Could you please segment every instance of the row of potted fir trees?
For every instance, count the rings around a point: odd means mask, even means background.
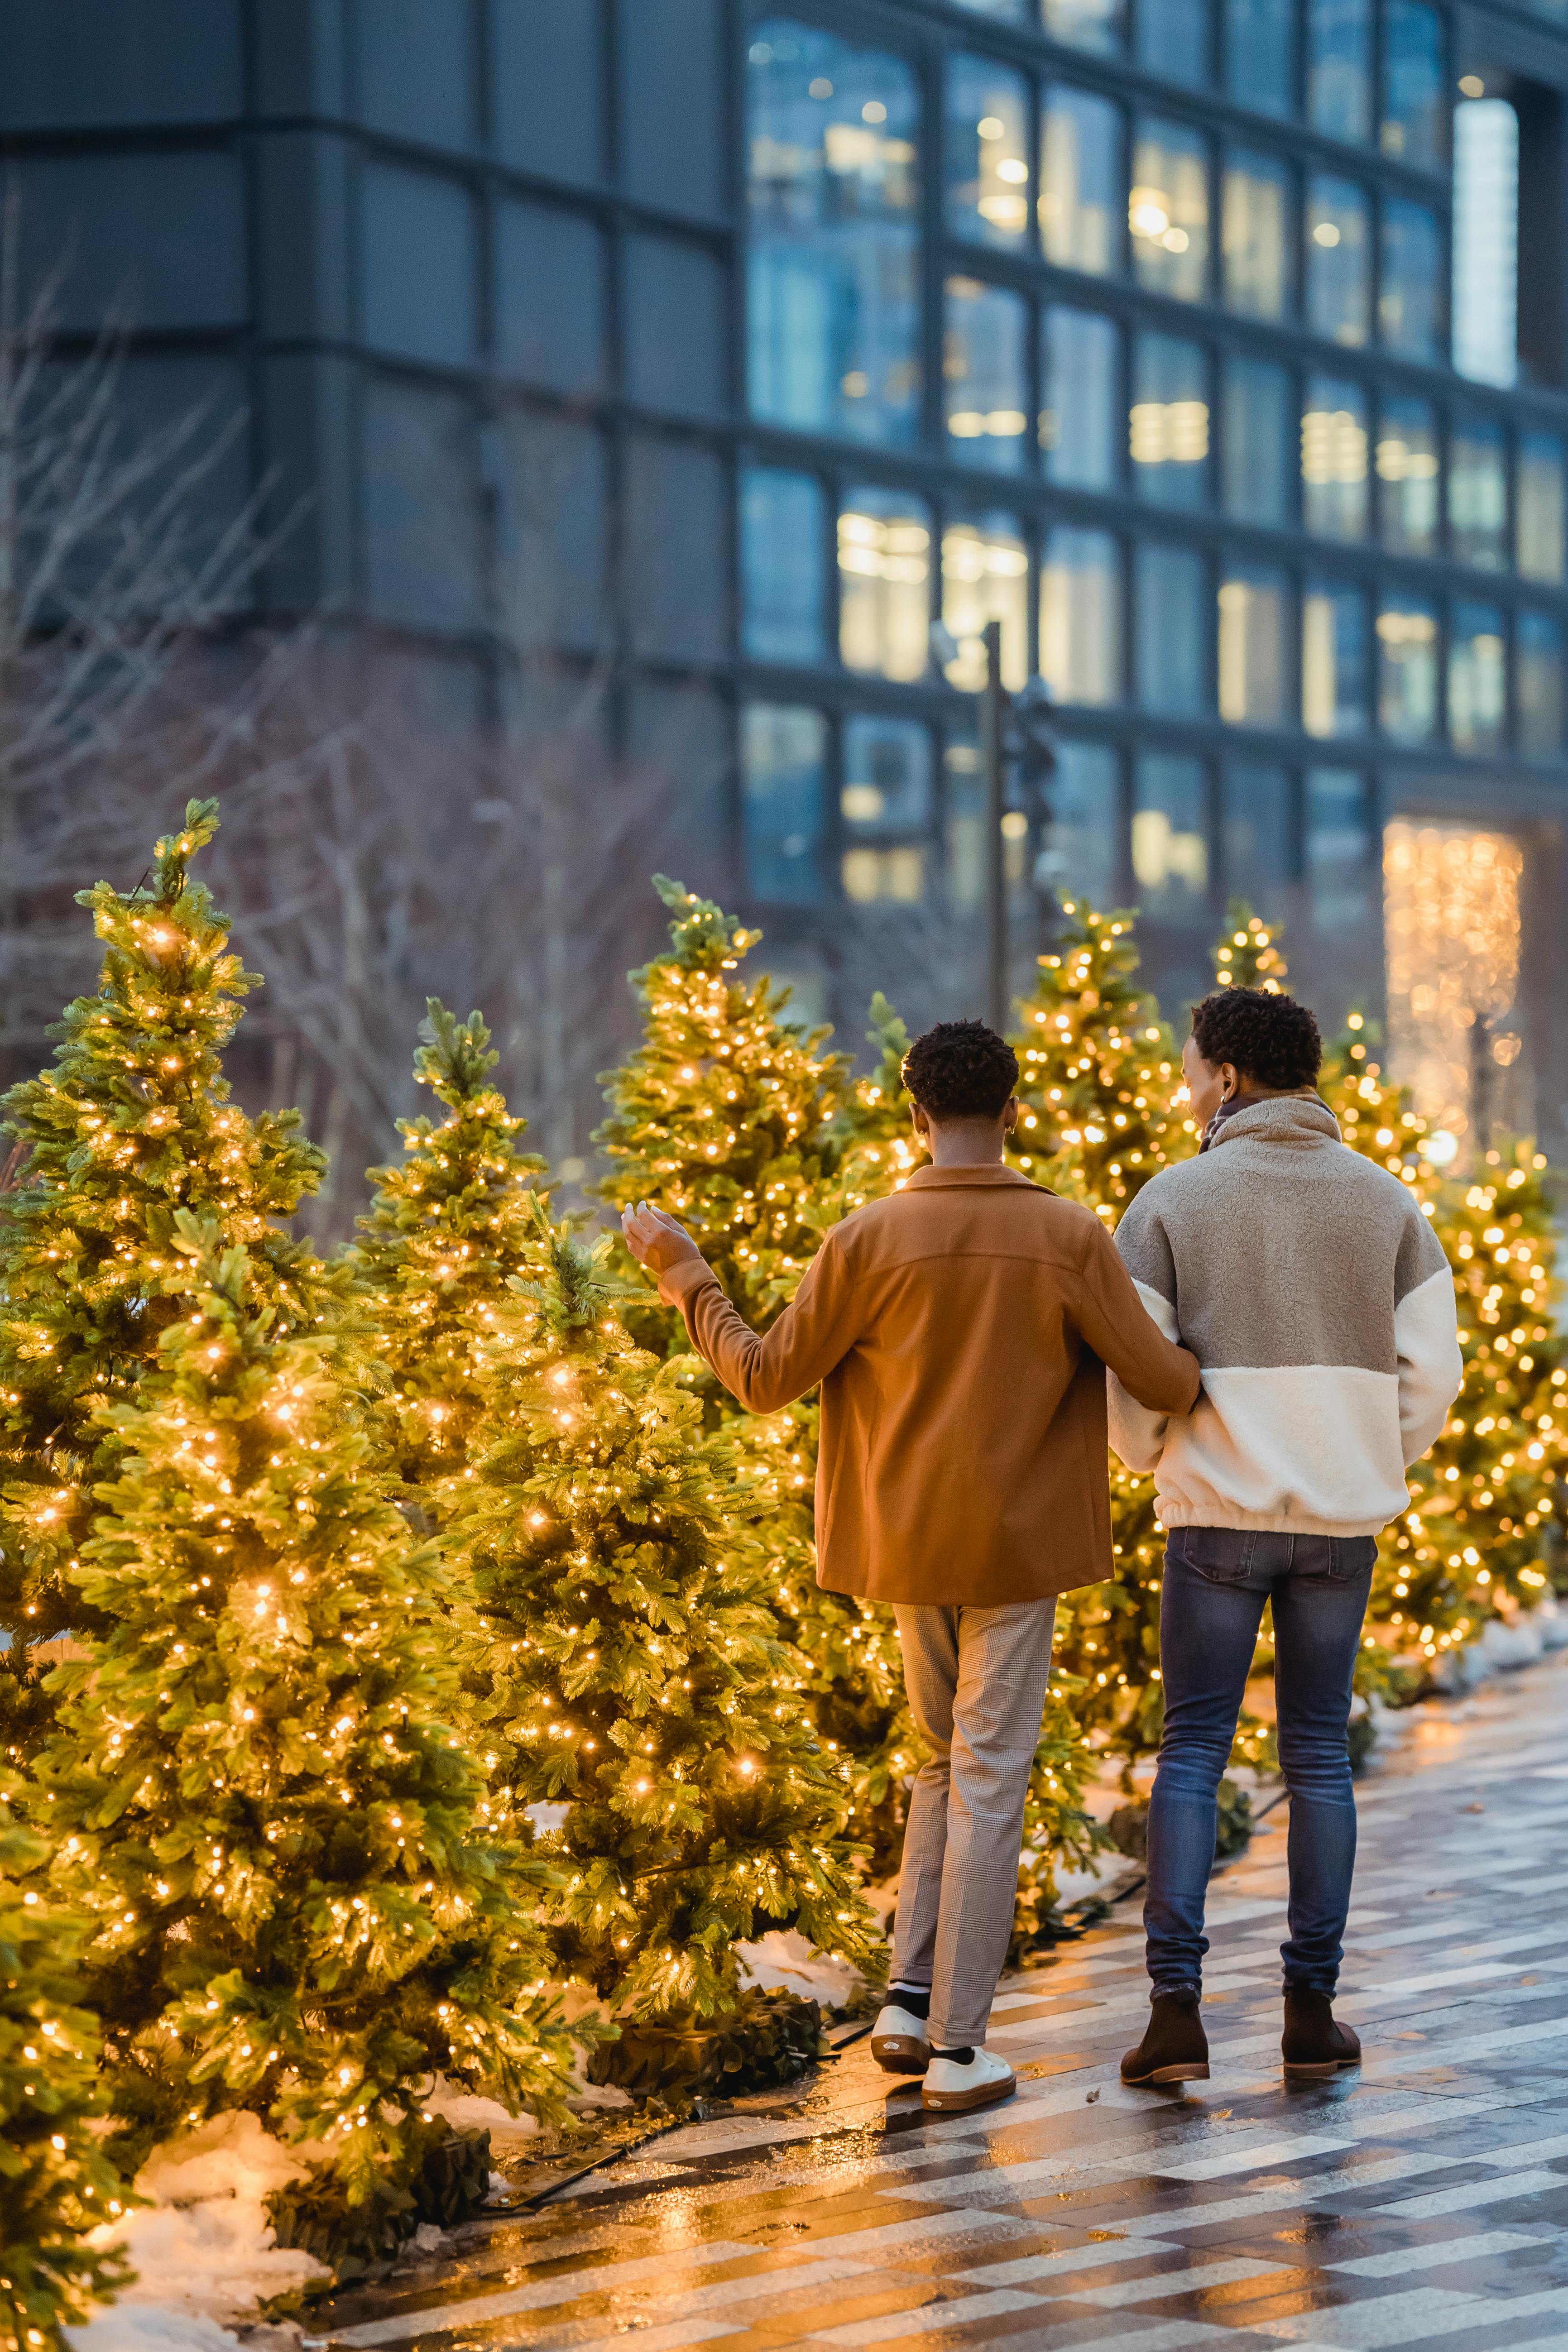
[[[0,2344],[32,2352],[122,2275],[110,2226],[151,2147],[225,2110],[247,2108],[315,2159],[303,2220],[401,2211],[437,2136],[442,2084],[558,2117],[585,2053],[597,2076],[657,2088],[710,2032],[799,2063],[800,2021],[743,1982],[736,1945],[780,1925],[875,1973],[880,1940],[859,1887],[896,1869],[907,1781],[919,1760],[889,1612],[816,1588],[811,1538],[816,1404],[759,1419],[720,1391],[612,1236],[589,1243],[550,1206],[548,1173],[496,1087],[485,1025],[432,1004],[415,1066],[437,1109],[407,1124],[353,1248],[324,1261],[287,1227],[324,1166],[292,1112],[246,1115],[229,1097],[221,1058],[252,986],[190,865],[217,824],[209,802],[162,843],[143,887],[84,893],[103,951],[100,992],[68,1007],[53,1066],[5,1099],[12,1150],[0,1220]],[[746,1318],[761,1328],[790,1297],[825,1230],[914,1164],[899,1078],[903,1027],[879,998],[868,1078],[790,1020],[786,992],[744,968],[759,936],[670,883],[671,947],[638,973],[644,1039],[608,1087],[606,1205],[647,1198],[683,1219]],[[1468,1376],[1457,1411],[1384,1544],[1363,1660],[1366,1687],[1410,1696],[1445,1651],[1546,1588],[1563,1517],[1568,1379],[1552,1317],[1552,1237],[1540,1159],[1524,1146],[1451,1185],[1422,1158],[1423,1130],[1353,1017],[1322,1078],[1348,1139],[1412,1184],[1455,1261]],[[1137,985],[1132,919],[1069,903],[1020,1019],[1020,1167],[1113,1222],[1142,1181],[1194,1149],[1171,1034]],[[1032,1783],[1016,1947],[1050,1934],[1058,1871],[1104,1843],[1082,1801],[1087,1779],[1157,1746],[1160,1541],[1150,1484],[1111,1464],[1117,1575],[1061,1605],[1056,1675]],[[1242,909],[1216,951],[1220,979],[1282,984],[1279,943]],[[1267,1761],[1267,1726],[1247,1719],[1238,1753]]]

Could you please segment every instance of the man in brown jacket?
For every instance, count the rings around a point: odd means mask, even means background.
[[[1026,1792],[1043,1715],[1057,1594],[1111,1575],[1104,1365],[1151,1411],[1185,1414],[1199,1393],[1197,1361],[1156,1329],[1100,1220],[1007,1168],[1003,1152],[1018,1114],[1016,1057],[1003,1039],[978,1021],[941,1024],[914,1043],[904,1064],[915,1136],[931,1156],[891,1197],[863,1208],[828,1234],[790,1307],[760,1336],[746,1325],[678,1222],[643,1204],[623,1219],[630,1247],[683,1315],[693,1344],[742,1405],[766,1414],[822,1385],[816,1528],[821,1586],[894,1606],[911,1711],[932,1753],[913,1783],[900,1883],[889,1995],[874,2031],[872,2051],[889,2071],[923,2074],[923,2105],[942,2111],[984,2106],[1013,2093],[1013,2070],[982,2045],[1012,1926]]]

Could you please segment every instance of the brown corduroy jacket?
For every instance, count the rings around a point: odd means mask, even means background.
[[[1197,1360],[1156,1329],[1100,1221],[1003,1165],[918,1169],[900,1192],[859,1211],[828,1234],[793,1302],[763,1335],[746,1326],[707,1266],[686,1261],[663,1276],[661,1296],[681,1307],[693,1345],[746,1408],[766,1414],[822,1384],[816,1493],[818,1580],[826,1589],[891,1602],[988,1606],[1057,1594],[1111,1575],[1105,1364],[1141,1403],[1163,1413],[1186,1413],[1200,1391]]]

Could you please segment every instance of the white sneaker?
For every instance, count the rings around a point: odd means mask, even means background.
[[[893,2000],[882,2006],[873,2028],[870,2048],[876,2062],[887,2072],[909,2074],[923,2074],[928,2067],[931,2053],[926,2023]]]
[[[922,2107],[933,2112],[963,2112],[986,2106],[1012,2096],[1016,2089],[1016,2075],[1005,2060],[982,2047],[976,2049],[970,2062],[961,2063],[947,2057],[932,2057],[922,2085]]]

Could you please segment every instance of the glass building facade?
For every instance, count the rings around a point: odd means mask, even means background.
[[[605,677],[618,749],[678,763],[699,822],[692,874],[763,921],[770,952],[853,1035],[864,955],[917,1017],[975,1008],[982,863],[975,700],[985,622],[999,621],[1007,683],[1042,677],[1058,704],[1058,769],[1007,821],[1022,986],[1054,891],[1141,907],[1149,976],[1171,1013],[1205,984],[1207,945],[1233,894],[1286,918],[1296,979],[1329,1020],[1385,996],[1385,842],[1476,827],[1517,845],[1518,982],[1483,1015],[1555,1150],[1568,1093],[1564,695],[1568,595],[1568,0],[7,0],[0,8],[0,115],[29,223],[72,239],[68,323],[85,332],[127,287],[147,383],[249,404],[253,470],[310,503],[268,580],[279,607],[324,604],[385,634],[476,729],[493,724],[533,656]]]

